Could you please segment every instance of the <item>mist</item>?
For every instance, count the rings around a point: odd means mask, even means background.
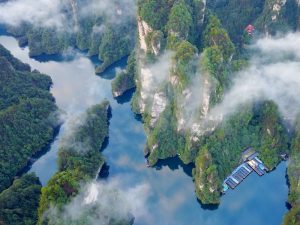
[[[24,24],[29,24],[35,27],[43,27],[55,29],[64,32],[76,32],[78,28],[76,24],[79,20],[91,16],[104,17],[106,22],[114,25],[115,24],[125,23],[135,18],[136,10],[135,0],[117,0],[113,1],[109,0],[89,0],[85,1],[79,0],[41,0],[37,1],[33,0],[13,0],[1,3],[0,4],[0,23],[16,27],[22,26]],[[95,27],[95,31],[99,31],[99,27]]]
[[[63,2],[59,0],[38,0],[40,1],[32,0],[16,0],[12,1],[5,2],[0,4],[0,23],[7,24],[13,26],[19,26],[25,23],[34,24],[32,25],[48,27],[61,28],[63,27],[67,19],[66,16],[63,12],[63,10],[66,6],[67,1]]]
[[[214,88],[214,79],[208,74],[200,68],[182,93],[177,96],[178,108],[178,131],[183,130],[185,131],[190,130],[194,141],[198,141],[198,137],[211,132],[223,121],[227,119],[246,105],[252,104],[263,101],[273,101],[277,106],[282,117],[289,125],[293,125],[300,113],[300,33],[291,33],[280,37],[266,37],[258,40],[247,48],[252,55],[246,68],[235,74],[231,74],[232,78],[232,82],[229,89],[225,93],[220,103],[212,107],[210,104],[210,95]]]
[[[237,74],[232,86],[225,94],[222,102],[210,110],[210,116],[214,117],[225,118],[237,111],[238,108],[244,104],[249,103],[253,103],[259,101],[270,100],[275,102],[278,106],[283,118],[288,120],[293,123],[300,111],[300,57],[300,33],[292,33],[283,37],[271,38],[269,37],[258,40],[251,48],[254,52],[249,67]]]
[[[146,219],[148,216],[148,210],[146,204],[147,199],[149,198],[150,190],[150,185],[143,183],[141,183],[129,188],[122,187],[120,181],[122,177],[116,178],[106,181],[97,182],[95,181],[83,185],[79,194],[74,198],[73,198],[69,204],[65,205],[61,211],[54,207],[50,208],[44,215],[54,221],[58,220],[60,224],[78,224],[84,220],[85,224],[96,225],[107,225],[111,224],[111,220],[117,221],[128,220],[135,218],[142,219]]]
[[[205,118],[208,113],[209,108],[210,94],[213,84],[209,75],[199,70],[196,72],[195,76],[193,76],[191,80],[183,92],[178,95],[176,99],[179,105],[178,107],[179,113],[177,116],[179,121],[178,122],[178,130],[194,129],[198,122],[203,118]]]
[[[113,24],[117,24],[121,23],[130,19],[135,19],[137,10],[136,4],[136,0],[89,0],[89,4],[83,4],[83,6],[80,10],[80,15],[83,17],[90,16],[91,12],[94,15],[99,16],[103,16],[108,17],[106,18],[110,21],[107,21]]]
[[[161,91],[160,89],[164,83],[166,83],[169,77],[172,65],[172,59],[173,53],[171,52],[165,52],[165,53],[158,57],[158,58],[153,64],[141,65],[140,71],[141,70],[140,76],[141,84],[141,96],[143,103],[149,103],[151,104],[153,100],[153,96],[159,91]]]
[[[89,149],[90,149],[90,144],[89,140],[85,140],[85,142],[78,142],[75,138],[75,134],[78,130],[79,128],[85,124],[87,117],[87,113],[85,112],[83,113],[75,112],[71,113],[62,113],[61,116],[63,122],[63,128],[64,130],[63,135],[59,141],[59,146],[60,148],[67,147],[68,149],[72,149],[72,151],[74,151],[84,153]]]

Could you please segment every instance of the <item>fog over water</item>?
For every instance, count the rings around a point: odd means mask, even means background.
[[[108,186],[120,190],[121,202],[127,206],[136,217],[135,224],[140,225],[149,225],[153,224],[162,225],[200,225],[230,225],[234,224],[243,225],[280,225],[284,214],[287,210],[284,204],[287,198],[288,188],[286,184],[285,175],[286,166],[283,162],[275,171],[262,177],[252,174],[234,191],[230,191],[222,198],[222,202],[218,209],[213,210],[203,209],[196,199],[194,191],[194,184],[190,176],[191,168],[182,165],[175,159],[165,161],[156,168],[147,168],[143,154],[143,150],[146,140],[142,123],[136,119],[130,108],[130,103],[126,102],[121,104],[112,98],[110,80],[95,75],[94,66],[90,59],[81,54],[77,53],[72,60],[56,62],[55,61],[39,62],[28,57],[28,49],[19,48],[15,39],[11,37],[1,36],[0,43],[10,50],[14,56],[27,63],[33,68],[50,75],[53,81],[53,86],[51,90],[56,100],[58,106],[66,117],[84,112],[89,106],[99,103],[106,98],[110,100],[112,108],[112,116],[110,123],[109,142],[103,153],[110,168],[108,178],[85,186],[80,196],[89,197],[89,201],[79,203],[75,200],[66,208],[72,216],[73,203],[77,203],[77,212],[90,205],[103,195]],[[31,171],[36,172],[43,184],[56,172],[57,149],[60,139],[66,131],[64,125],[49,151],[33,164]],[[109,78],[114,72],[115,68],[111,68],[104,76]],[[109,201],[105,206],[109,208]]]
[[[17,27],[26,24],[30,24],[36,27],[44,27],[54,29],[63,32],[74,32],[78,31],[78,27],[74,26],[73,22],[77,23],[79,18],[84,18],[92,16],[90,15],[99,16],[104,16],[109,23],[117,25],[121,23],[128,22],[135,19],[137,10],[136,9],[136,0],[82,0],[77,1],[69,0],[14,0],[12,1],[0,2],[0,24],[6,24]],[[94,32],[102,32],[105,27],[100,27],[96,26]]]

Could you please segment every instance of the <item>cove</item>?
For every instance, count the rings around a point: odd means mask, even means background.
[[[101,77],[95,75],[93,62],[83,54],[73,51],[74,56],[67,60],[62,59],[53,61],[44,57],[41,62],[28,57],[28,48],[20,48],[14,38],[6,36],[0,36],[0,43],[10,50],[13,55],[22,61],[31,65],[32,69],[36,69],[43,73],[50,75],[53,81],[53,86],[51,90],[56,100],[58,106],[64,114],[76,114],[85,111],[89,106],[99,103],[105,98],[110,101],[112,109],[112,117],[110,121],[110,127],[108,143],[103,152],[109,167],[107,180],[114,179],[119,179],[123,188],[132,187],[141,184],[146,184],[150,187],[147,200],[144,207],[147,212],[147,216],[136,216],[135,224],[140,225],[252,225],[280,225],[284,214],[287,210],[285,206],[288,190],[285,177],[286,173],[286,163],[281,163],[276,170],[260,178],[253,172],[235,191],[229,191],[222,197],[220,206],[215,209],[202,207],[198,202],[194,193],[194,185],[190,175],[192,167],[182,165],[175,159],[161,161],[156,168],[147,168],[143,152],[146,139],[142,124],[131,111],[129,100],[130,96],[124,99],[115,100],[111,93],[110,79],[114,73],[116,67],[122,67],[123,63],[111,68]],[[30,171],[36,173],[44,186],[57,169],[56,164],[58,143],[68,128],[62,125],[60,132],[51,146],[49,151],[39,158],[32,166]]]

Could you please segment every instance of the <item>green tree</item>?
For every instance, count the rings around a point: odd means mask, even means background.
[[[187,39],[191,28],[192,26],[192,17],[187,7],[186,3],[182,0],[180,0],[175,3],[171,9],[168,20],[167,27],[169,33],[174,35],[180,38],[181,39]]]
[[[37,221],[37,211],[39,199],[41,192],[41,185],[38,178],[33,174],[26,174],[20,178],[16,179],[11,186],[7,189],[0,193],[0,224],[19,225],[35,225]]]

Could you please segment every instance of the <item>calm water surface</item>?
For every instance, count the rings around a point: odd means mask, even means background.
[[[110,131],[108,144],[103,153],[110,168],[108,180],[118,178],[124,187],[134,187],[140,184],[146,184],[150,186],[149,194],[145,206],[148,212],[148,217],[137,217],[135,224],[142,225],[154,224],[159,225],[280,225],[284,214],[287,210],[285,206],[288,190],[285,177],[286,169],[285,163],[280,164],[276,170],[262,178],[253,173],[234,191],[229,191],[222,199],[221,205],[215,210],[202,208],[195,198],[193,181],[190,176],[191,168],[180,164],[176,159],[165,161],[156,168],[146,168],[143,150],[146,140],[141,122],[135,119],[128,102],[114,100],[111,93],[110,79],[115,72],[115,66],[101,77],[95,75],[93,62],[82,54],[71,52],[72,59],[57,61],[37,61],[28,57],[28,48],[21,49],[14,38],[5,36],[0,36],[0,43],[10,50],[14,56],[31,65],[31,67],[51,76],[54,84],[51,91],[56,99],[58,107],[67,115],[77,114],[86,110],[89,106],[99,103],[105,98],[110,100],[112,108],[112,117],[110,121]],[[51,146],[50,151],[37,160],[33,165],[30,171],[35,171],[44,185],[57,169],[56,163],[59,141],[63,136],[67,128],[63,125],[58,136]],[[116,67],[125,66],[123,62]]]

